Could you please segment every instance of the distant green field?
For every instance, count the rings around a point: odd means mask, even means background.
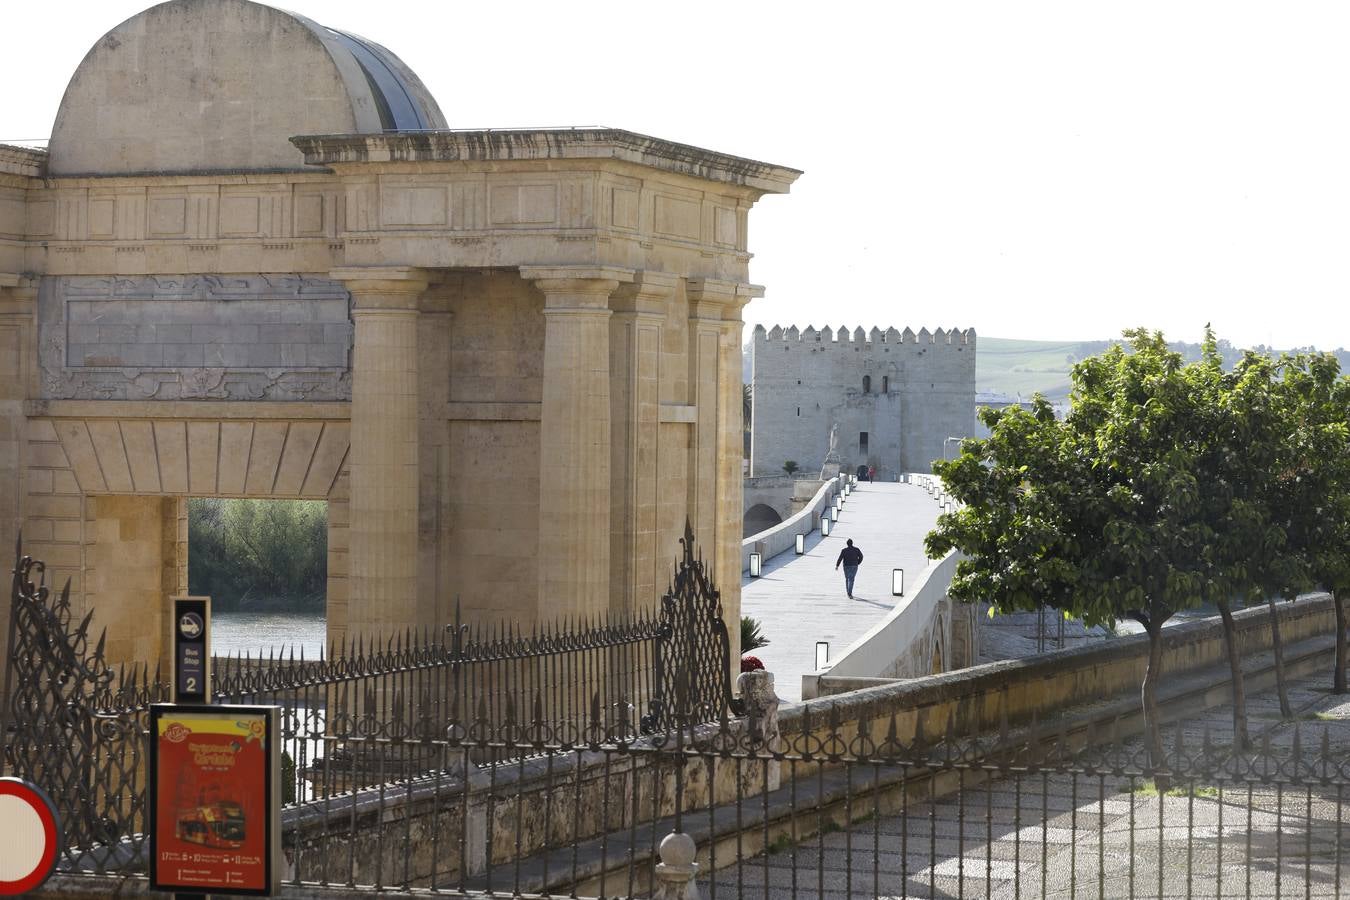
[[[977,391],[994,392],[1027,398],[1039,391],[1052,401],[1067,397],[1069,390],[1069,374],[1074,362],[1098,350],[1102,342],[1016,340],[986,337],[982,335],[978,337],[976,364]]]

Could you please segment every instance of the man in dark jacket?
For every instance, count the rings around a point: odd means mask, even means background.
[[[836,571],[842,563],[844,573],[847,596],[853,600],[853,588],[858,568],[864,558],[861,551],[853,546],[853,542],[850,538],[846,543],[846,547],[841,552],[836,562]]]

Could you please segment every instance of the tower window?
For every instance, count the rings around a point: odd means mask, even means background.
[[[882,382],[882,393],[885,394],[889,393],[889,376],[884,374]]]
[[[870,393],[871,387],[871,380],[870,375],[864,375],[862,385],[863,393],[867,394]]]
[[[869,435],[865,431],[859,433],[859,445],[860,455],[866,456],[868,452]]]

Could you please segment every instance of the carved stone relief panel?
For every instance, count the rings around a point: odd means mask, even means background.
[[[288,274],[263,275],[122,277],[44,277],[39,290],[39,351],[44,399],[95,399],[350,400],[350,357],[352,334],[349,294],[341,284],[327,279]]]

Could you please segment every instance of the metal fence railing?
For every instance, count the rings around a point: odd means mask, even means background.
[[[1034,724],[1021,731],[937,739],[926,711],[830,702],[811,704],[780,734],[772,703],[733,708],[699,662],[701,638],[679,626],[678,615],[703,615],[672,599],[659,622],[607,629],[555,648],[607,660],[651,632],[651,656],[631,656],[629,669],[651,668],[649,681],[626,682],[621,661],[573,678],[576,685],[650,685],[646,714],[622,694],[591,690],[581,709],[553,700],[558,662],[539,663],[538,675],[464,675],[471,657],[486,667],[550,655],[523,637],[489,634],[476,651],[472,632],[456,650],[464,688],[447,687],[443,644],[412,641],[312,662],[228,663],[217,674],[221,700],[275,702],[288,709],[324,709],[322,722],[291,713],[295,792],[281,813],[287,886],[358,894],[392,890],[459,896],[643,897],[651,894],[660,842],[673,831],[688,835],[698,848],[699,890],[707,898],[973,897],[1337,897],[1348,893],[1346,807],[1350,714],[1314,692],[1297,721],[1272,721],[1252,747],[1234,746],[1224,709],[1191,715],[1170,728],[1163,759],[1151,759],[1142,741],[1121,724],[1054,733]],[[46,595],[31,559],[19,566],[11,643],[26,677],[10,683],[5,768],[48,787],[68,828],[58,878],[144,878],[145,705],[164,690],[154,677],[120,678],[102,665],[99,645],[87,643],[89,620],[72,621],[67,599]],[[670,597],[710,597],[707,583],[678,577]]]

